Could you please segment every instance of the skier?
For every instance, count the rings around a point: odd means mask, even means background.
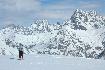
[[[23,46],[20,42],[19,47],[19,59],[23,59]]]

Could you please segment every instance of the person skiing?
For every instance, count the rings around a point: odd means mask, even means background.
[[[19,47],[19,59],[23,59],[23,46],[20,42]]]

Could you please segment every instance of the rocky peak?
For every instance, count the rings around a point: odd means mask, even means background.
[[[44,20],[36,20],[32,25],[31,23],[30,29],[35,31],[42,32],[48,31],[48,21],[43,19]]]

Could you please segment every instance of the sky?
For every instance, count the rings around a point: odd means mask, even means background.
[[[59,22],[61,23],[65,20],[69,19],[73,13],[76,9],[89,10],[93,10],[97,11],[98,14],[101,15],[105,16],[105,0],[0,0],[0,28],[9,24],[13,24],[18,25],[28,26],[35,22],[35,20],[42,19],[47,19],[50,24],[56,24],[54,23]]]

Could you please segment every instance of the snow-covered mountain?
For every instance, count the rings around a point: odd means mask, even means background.
[[[36,22],[35,22],[28,27],[18,26],[13,25],[13,24],[6,27],[0,30],[0,54],[3,55],[17,55],[18,53],[18,49],[21,45],[24,49],[24,53],[27,54],[43,54],[56,55],[73,56],[77,57],[92,58],[104,58],[105,56],[105,18],[102,16],[96,15],[98,14],[94,11],[85,11],[87,12],[80,10],[76,10],[73,15],[72,15],[70,19],[66,20],[63,24],[49,24],[47,20],[36,20]]]

